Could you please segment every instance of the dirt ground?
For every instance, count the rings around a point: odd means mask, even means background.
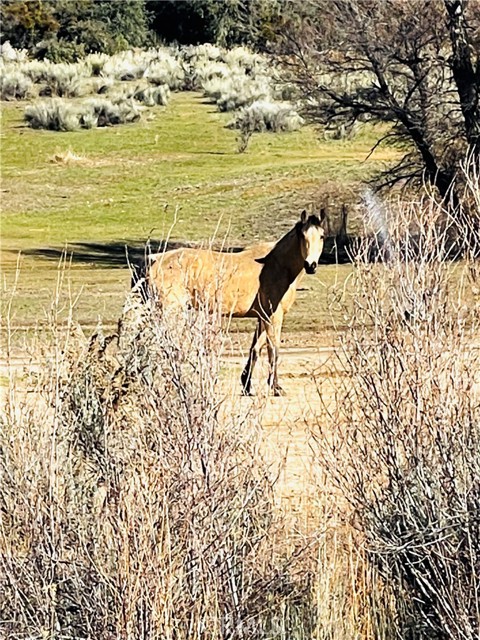
[[[254,374],[254,397],[241,397],[239,377],[249,351],[241,354],[238,350],[225,356],[228,374],[224,383],[226,402],[226,409],[239,417],[238,422],[252,410],[259,410],[264,439],[263,443],[264,455],[271,465],[273,475],[279,478],[276,482],[277,496],[281,503],[287,504],[296,511],[309,511],[307,507],[314,495],[318,498],[319,470],[315,457],[315,432],[320,420],[325,420],[326,411],[333,406],[341,364],[341,352],[337,337],[332,333],[322,336],[285,336],[280,354],[279,379],[285,395],[281,397],[273,397],[267,393],[266,382],[268,371],[266,354],[262,354]]]
[[[340,368],[338,338],[331,332],[320,336],[285,334],[280,354],[279,371],[280,383],[285,393],[281,398],[269,395],[266,383],[268,372],[266,352],[259,360],[253,376],[253,397],[241,396],[240,374],[247,358],[250,335],[246,334],[233,335],[231,344],[224,352],[224,373],[220,389],[223,399],[223,414],[235,424],[241,424],[253,414],[263,430],[262,452],[271,467],[271,475],[276,478],[276,488],[278,501],[290,510],[303,512],[314,494],[318,496],[318,466],[315,462],[312,446],[316,425],[325,417],[325,408],[334,403],[335,387],[335,376],[331,373]],[[20,387],[28,371],[39,369],[42,363],[33,361],[19,353],[8,362],[0,358],[0,399],[3,412],[9,389],[8,380],[12,377]]]

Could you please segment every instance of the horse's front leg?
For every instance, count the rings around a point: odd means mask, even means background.
[[[266,332],[264,320],[259,319],[253,338],[252,345],[251,345],[247,363],[241,375],[241,380],[244,395],[251,395],[251,380],[254,367],[261,350],[265,344],[266,338]]]
[[[279,384],[278,379],[278,363],[280,340],[283,321],[283,310],[280,306],[271,317],[269,321],[266,325],[267,345],[269,364],[269,380],[268,378],[269,387],[272,389],[275,396],[279,396],[284,395],[284,391]]]

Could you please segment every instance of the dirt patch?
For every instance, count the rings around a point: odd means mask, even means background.
[[[335,403],[335,380],[331,371],[340,367],[338,347],[330,334],[330,345],[324,339],[322,344],[314,345],[311,337],[309,346],[297,346],[302,343],[301,336],[291,336],[287,334],[284,340],[289,345],[283,347],[279,368],[280,382],[286,396],[278,397],[270,396],[266,387],[267,365],[265,356],[260,362],[254,374],[254,397],[242,397],[239,378],[247,353],[241,356],[238,352],[225,357],[227,369],[223,389],[226,398],[224,410],[231,415],[238,415],[238,424],[252,409],[261,411],[261,424],[264,431],[263,453],[271,465],[272,473],[276,478],[277,495],[281,502],[287,501],[296,509],[307,504],[316,490],[318,469],[315,460],[312,438],[319,420],[325,415],[325,408]],[[320,384],[328,377],[328,385]]]

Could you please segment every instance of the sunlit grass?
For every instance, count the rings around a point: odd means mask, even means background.
[[[310,127],[288,134],[254,134],[245,155],[237,152],[236,133],[224,127],[232,116],[218,112],[197,93],[172,94],[170,105],[146,111],[140,124],[64,133],[32,130],[23,125],[23,106],[3,103],[2,146],[2,268],[6,289],[11,290],[17,269],[18,252],[22,252],[15,304],[15,319],[22,326],[40,321],[56,284],[59,259],[63,250],[73,254],[67,277],[78,308],[80,320],[92,324],[101,315],[106,322],[114,323],[130,281],[122,254],[126,245],[138,245],[150,236],[154,242],[169,236],[174,240],[203,241],[215,235],[220,243],[237,246],[278,236],[293,223],[302,207],[315,205],[315,193],[328,181],[348,186],[368,177],[393,155],[393,151],[380,149],[366,162],[366,157],[376,138],[376,132],[367,126],[353,141],[325,141]],[[309,303],[304,303],[305,323],[309,327],[325,314],[309,311]],[[322,285],[315,283],[310,300],[322,299]],[[61,162],[69,152],[81,158],[81,162]],[[115,246],[115,260],[109,258],[110,247]],[[300,318],[292,326],[303,326]]]

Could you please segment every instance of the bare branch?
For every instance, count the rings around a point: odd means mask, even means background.
[[[400,0],[386,0],[379,2],[372,0],[313,0],[306,5],[307,27],[301,26],[285,35],[284,59],[288,61],[289,75],[297,85],[304,104],[303,112],[308,120],[326,127],[332,124],[349,126],[357,120],[392,124],[392,130],[381,140],[390,144],[407,143],[408,163],[415,163],[414,176],[426,175],[430,184],[437,188],[441,196],[449,201],[460,175],[459,165],[470,145],[478,155],[480,71],[479,57],[480,21],[474,12],[480,5],[479,0],[412,0],[407,3]],[[458,204],[458,196],[453,196],[453,202]],[[463,79],[463,87],[459,88],[459,79]],[[460,6],[461,14],[455,13]]]

